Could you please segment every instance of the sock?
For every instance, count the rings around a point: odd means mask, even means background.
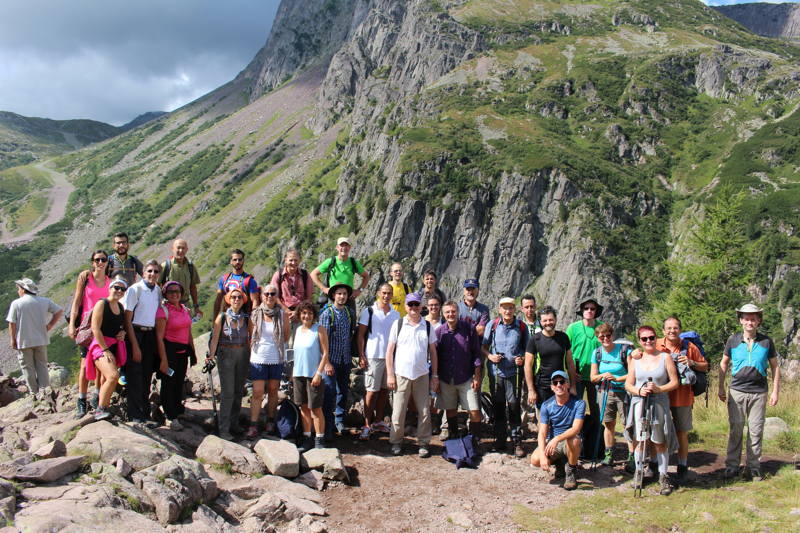
[[[469,432],[477,438],[480,437],[482,422],[470,422],[469,425]]]
[[[660,475],[666,475],[668,466],[668,455],[665,451],[664,453],[660,453],[656,454],[658,462],[658,470]]]
[[[459,430],[458,421],[457,417],[447,417],[447,420],[449,436],[452,438],[458,437]]]
[[[303,432],[303,436],[307,438],[310,438],[311,437],[311,433],[310,431],[308,432]]]
[[[687,466],[688,460],[688,458],[678,458],[678,464],[682,466]]]
[[[87,394],[85,393],[79,393],[78,398],[81,399],[85,399],[87,398]]]

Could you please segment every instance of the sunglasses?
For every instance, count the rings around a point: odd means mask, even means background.
[[[160,273],[160,270],[156,269],[148,269],[144,272],[149,273],[153,273],[157,274]]]
[[[127,289],[125,287],[119,286],[114,286],[110,289],[121,292],[126,292]]]
[[[405,304],[409,307],[419,307],[420,305],[420,303],[418,302],[410,302]]]
[[[232,295],[234,296],[230,296],[230,299],[233,300],[242,300],[243,298],[242,296],[238,296]]]
[[[588,306],[583,308],[583,311],[592,311],[596,312],[597,310],[597,308],[595,307]]]
[[[561,386],[566,384],[566,381],[564,380],[555,380],[550,383],[554,386]]]
[[[108,262],[108,259],[103,257],[98,257],[93,259],[93,262],[98,263],[104,263]]]
[[[277,294],[277,292],[264,292],[265,296],[276,296]]]
[[[600,334],[596,336],[598,337],[596,338],[600,339],[607,338],[611,338],[611,335],[609,334]]]
[[[645,342],[652,342],[656,340],[656,336],[649,336],[647,337],[640,337],[640,341]]]

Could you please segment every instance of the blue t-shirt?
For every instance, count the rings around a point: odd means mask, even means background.
[[[557,403],[555,395],[543,403],[540,412],[540,423],[549,425],[549,440],[569,430],[573,425],[575,419],[583,419],[585,412],[585,401],[571,394],[569,400],[562,406]]]
[[[613,350],[607,353],[603,347],[599,347],[601,359],[598,365],[598,373],[602,374],[608,372],[614,376],[619,378],[627,375],[627,369],[623,364],[621,358],[621,346],[616,344]],[[625,383],[614,381],[611,388],[616,391],[625,391]]]
[[[486,326],[483,337],[483,345],[487,347],[490,353],[504,353],[504,359],[498,364],[489,362],[489,368],[493,369],[496,375],[506,378],[514,377],[518,371],[522,371],[523,367],[517,366],[514,361],[515,357],[524,357],[525,351],[528,341],[528,328],[517,318],[509,325],[500,320],[495,327],[495,320]]]
[[[724,349],[724,355],[730,357],[732,362],[732,379],[730,388],[741,392],[754,393],[768,392],[767,374],[768,360],[778,356],[773,343],[769,336],[758,333],[750,350],[743,338],[743,333],[739,332],[729,338]]]
[[[321,349],[318,330],[320,325],[315,323],[311,327],[309,331],[304,331],[300,328],[296,329],[294,340],[294,356],[293,373],[294,377],[304,377],[313,378],[319,366],[321,359]]]
[[[240,275],[232,273],[225,274],[218,279],[218,290],[222,291],[226,293],[235,288],[236,289],[243,290],[248,296],[248,302],[250,298],[250,294],[258,292],[258,284],[254,278],[245,272]],[[250,277],[247,287],[244,287],[244,281],[249,275]],[[259,301],[255,303],[258,305]]]

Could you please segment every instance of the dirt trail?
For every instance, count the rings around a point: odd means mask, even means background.
[[[75,187],[67,180],[67,176],[46,166],[46,162],[40,162],[33,167],[48,174],[53,181],[53,186],[49,191],[47,213],[45,217],[33,228],[23,234],[13,237],[4,233],[0,239],[0,244],[7,245],[19,244],[31,240],[39,231],[52,224],[59,221],[64,217],[69,196]]]

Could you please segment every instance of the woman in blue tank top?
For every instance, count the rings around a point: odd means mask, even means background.
[[[296,311],[301,323],[294,335],[294,356],[293,379],[294,401],[300,407],[304,438],[299,448],[301,453],[313,447],[324,448],[324,437],[325,423],[322,411],[324,395],[324,385],[322,379],[322,374],[328,364],[328,339],[326,329],[316,324],[317,310],[311,302],[305,301],[298,306]],[[311,436],[312,424],[316,437],[312,444]]]

